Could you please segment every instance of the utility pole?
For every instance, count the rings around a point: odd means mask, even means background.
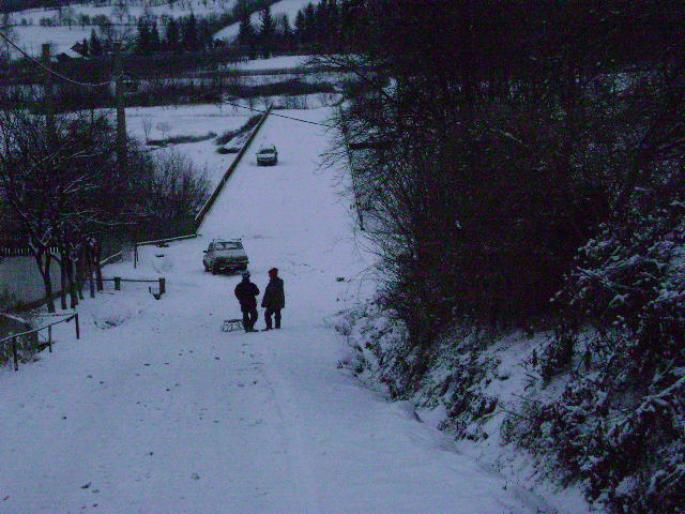
[[[115,47],[114,64],[115,82],[115,88],[117,120],[117,162],[121,173],[126,173],[127,169],[127,144],[124,91],[124,81],[122,61],[122,46],[121,42],[117,42]]]
[[[338,117],[341,122],[341,128],[342,130],[345,148],[345,152],[348,159],[348,163],[350,171],[350,177],[354,196],[356,212],[360,231],[365,231],[364,220],[364,211],[361,202],[361,197],[355,176],[352,151],[349,139],[349,128],[343,113],[342,108],[339,108]]]
[[[44,106],[46,121],[46,129],[49,143],[51,147],[54,145],[56,137],[55,130],[54,108],[53,95],[52,74],[47,70],[51,67],[50,56],[50,44],[42,44],[42,55],[43,63],[46,68],[44,78]]]

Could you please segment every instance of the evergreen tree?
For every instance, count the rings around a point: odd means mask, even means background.
[[[96,34],[95,30],[92,28],[90,39],[90,55],[96,57],[102,55],[102,45]]]
[[[254,58],[256,53],[256,35],[250,19],[250,14],[245,3],[240,3],[240,20],[238,40],[240,45],[249,49],[249,54],[251,58]]]
[[[182,33],[183,47],[187,50],[192,52],[200,49],[198,30],[196,17],[191,12],[191,15],[183,19],[182,24]]]
[[[329,50],[336,48],[339,48],[341,35],[340,32],[340,13],[339,6],[336,0],[328,0],[326,36],[327,46]]]
[[[328,17],[327,4],[326,0],[321,0],[316,6],[314,12],[314,21],[312,33],[313,42],[321,49],[325,44],[327,36]]]
[[[259,39],[261,44],[262,56],[265,58],[269,58],[272,53],[275,30],[275,25],[269,7],[265,7],[260,14],[260,28]]]
[[[305,44],[306,40],[306,22],[304,13],[302,10],[298,10],[295,20],[295,27],[294,34],[297,44],[301,45]]]
[[[310,3],[305,7],[304,14],[304,26],[302,42],[307,45],[313,44],[316,40],[315,32],[316,30],[316,13],[314,5]]]
[[[348,46],[351,42],[353,38],[354,26],[355,19],[351,0],[341,0],[338,19],[340,32],[340,43]]]
[[[198,36],[199,44],[200,48],[211,48],[213,45],[213,35],[212,26],[210,20],[203,18],[198,22]]]
[[[165,45],[168,50],[174,52],[179,52],[181,48],[180,43],[180,37],[178,24],[174,18],[170,18],[167,24],[166,29],[166,38]]]
[[[294,37],[294,33],[292,28],[290,25],[289,19],[287,14],[283,14],[280,19],[280,27],[281,31],[282,45],[285,49],[289,50],[293,50]]]
[[[81,50],[81,54],[84,56],[88,56],[89,54],[89,48],[88,39],[86,38],[84,38],[81,44],[82,48]]]
[[[136,39],[136,51],[138,54],[145,55],[149,54],[151,50],[151,35],[150,28],[148,22],[144,19],[140,19],[138,23],[138,33]]]
[[[150,29],[150,46],[152,52],[158,52],[161,47],[161,43],[160,36],[156,22],[153,22]]]

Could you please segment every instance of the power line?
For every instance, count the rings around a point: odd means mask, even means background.
[[[0,30],[0,37],[5,40],[8,44],[14,48],[26,58],[46,71],[56,77],[60,78],[60,79],[78,86],[85,87],[90,87],[92,88],[108,86],[110,85],[110,81],[98,83],[87,83],[74,80],[53,70],[38,60],[31,56],[10,39],[2,32]]]
[[[108,86],[110,85],[110,81],[95,83],[87,83],[74,80],[53,70],[38,60],[32,57],[4,34],[0,31],[0,37],[4,40],[19,52],[26,58],[46,71],[56,77],[60,79],[78,86],[94,88]],[[334,128],[333,126],[326,124],[302,119],[280,114],[276,114],[272,112],[270,116],[273,116],[322,127],[330,128]],[[224,102],[227,104],[236,107],[264,114],[266,111],[230,102]]]
[[[328,128],[334,128],[333,126],[325,124],[302,119],[280,114],[276,114],[272,111],[270,115],[272,116],[279,117],[299,122],[313,125],[322,126]],[[252,111],[257,112],[264,114],[266,111],[234,103],[230,102],[224,102],[228,105],[245,109]]]

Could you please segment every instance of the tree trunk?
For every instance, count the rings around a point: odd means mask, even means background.
[[[90,297],[93,298],[95,297],[95,286],[94,282],[92,264],[93,262],[90,245],[86,245],[86,266],[89,284],[90,290]]]
[[[77,294],[77,290],[75,282],[74,273],[74,263],[70,256],[67,256],[65,264],[67,271],[67,279],[69,291],[70,299],[70,308],[75,309],[79,303]]]
[[[84,300],[83,289],[83,264],[80,263],[85,262],[85,251],[82,245],[78,258],[75,262],[75,267],[76,279],[78,295],[79,300]]]
[[[93,262],[95,270],[96,277],[97,283],[97,290],[102,292],[104,288],[102,272],[100,263],[101,253],[100,247],[99,243],[95,243],[93,251]]]
[[[52,279],[51,278],[50,271],[52,258],[48,250],[44,255],[44,262],[42,265],[41,274],[42,272],[45,291],[45,296],[47,308],[49,313],[55,313],[56,311],[53,295]]]
[[[68,260],[64,248],[60,248],[60,259],[59,263],[60,269],[60,284],[61,288],[60,295],[60,303],[62,311],[67,309],[66,294],[67,296],[68,284],[67,272]]]

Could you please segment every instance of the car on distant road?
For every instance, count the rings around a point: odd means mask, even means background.
[[[278,153],[274,145],[266,145],[261,147],[257,153],[257,163],[259,166],[276,165],[278,158]]]
[[[209,244],[208,249],[204,251],[203,264],[205,271],[210,271],[214,274],[221,272],[234,272],[247,270],[249,260],[240,239],[215,239]]]

